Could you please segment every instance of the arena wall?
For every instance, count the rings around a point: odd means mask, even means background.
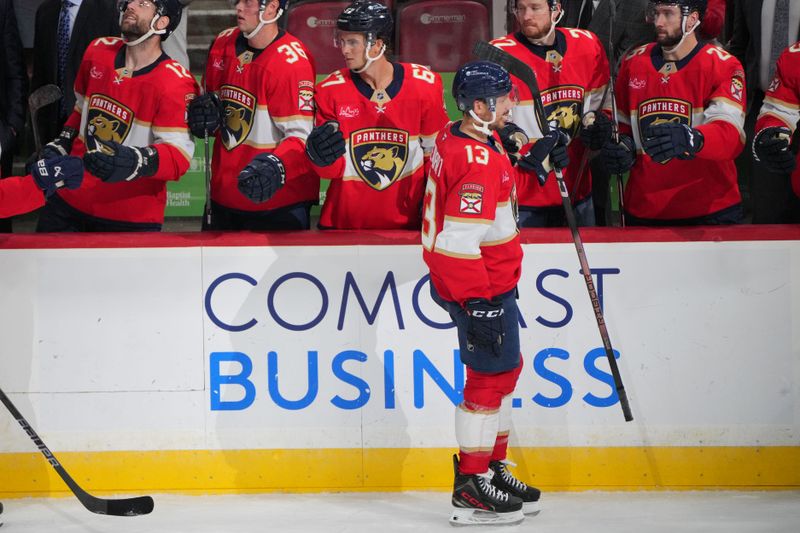
[[[10,235],[0,237],[0,279],[2,283],[0,385],[80,484],[95,492],[193,492],[448,490],[452,484],[453,416],[465,379],[449,317],[431,301],[416,232],[310,232],[302,234]],[[800,227],[745,227],[712,229],[587,229],[582,232],[635,420],[625,424],[568,230],[524,230],[523,276],[519,286],[524,367],[515,396],[511,457],[522,477],[547,490],[611,489],[800,488]],[[0,413],[0,498],[65,494],[67,489],[8,412]]]

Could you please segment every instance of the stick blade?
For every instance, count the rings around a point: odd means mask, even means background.
[[[54,84],[49,84],[38,88],[31,93],[28,98],[28,102],[29,108],[33,111],[40,109],[45,106],[56,102],[60,100],[62,96],[62,92],[58,86]]]
[[[93,513],[116,516],[136,516],[150,514],[154,508],[154,500],[149,496],[141,496],[139,497],[116,499],[106,499],[91,497],[91,500],[82,502],[87,509]]]

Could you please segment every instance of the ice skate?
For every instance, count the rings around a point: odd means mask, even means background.
[[[523,503],[522,512],[526,515],[535,515],[540,512],[539,501],[541,493],[539,489],[528,485],[516,478],[508,469],[508,465],[517,466],[506,459],[501,461],[492,461],[490,464],[490,469],[494,474],[492,480],[492,484],[497,488],[521,499]]]
[[[458,458],[454,456],[455,481],[452,502],[454,509],[450,519],[451,525],[456,526],[479,525],[510,525],[517,524],[524,520],[524,515],[522,511],[522,500],[499,489],[491,483],[494,473],[491,469],[482,474],[465,475],[458,472]]]

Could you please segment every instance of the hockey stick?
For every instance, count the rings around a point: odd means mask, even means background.
[[[0,390],[0,400],[27,434],[77,498],[87,510],[97,514],[120,516],[132,516],[148,514],[154,509],[154,500],[149,496],[145,496],[120,499],[104,499],[93,496],[81,488],[66,471],[54,455],[1,389]]]
[[[612,374],[625,420],[632,421],[633,417],[627,396],[616,361],[610,339],[581,238],[579,233],[575,216],[569,197],[568,191],[561,170],[556,168],[555,173],[567,222],[572,235],[582,271],[606,354]],[[504,67],[508,72],[521,80],[531,91],[536,116],[543,134],[547,134],[551,130],[548,124],[535,74],[529,66],[520,60],[504,51],[484,41],[477,41],[472,51],[478,58],[494,62]]]
[[[48,84],[38,88],[31,93],[28,98],[28,104],[31,117],[31,123],[34,139],[35,149],[38,154],[42,147],[42,142],[40,129],[37,118],[39,110],[44,107],[59,101],[62,97],[62,93],[59,87],[54,84]]]
[[[618,71],[615,67],[614,63],[610,63],[610,82],[609,80],[612,112],[612,138],[615,144],[619,144],[619,132],[618,111],[616,102],[615,85]],[[626,225],[624,206],[624,186],[622,174],[617,173],[615,177],[617,184],[617,189],[620,213],[620,224],[623,229]],[[609,13],[609,38],[613,40],[614,21],[616,16],[616,6],[613,1],[609,1],[608,5]]]

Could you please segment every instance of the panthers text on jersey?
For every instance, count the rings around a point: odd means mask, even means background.
[[[220,33],[212,45],[207,62],[204,80],[205,90],[219,94],[224,110],[223,124],[216,136],[212,162],[211,199],[227,208],[248,212],[269,210],[304,203],[318,203],[319,181],[313,172],[305,154],[305,141],[313,125],[315,76],[313,60],[305,46],[295,37],[283,31],[262,51],[250,47],[239,29],[231,28]],[[268,201],[256,205],[237,189],[238,174],[258,153],[271,152],[280,157],[286,170],[286,184]]]
[[[786,49],[778,59],[774,78],[765,96],[755,129],[756,133],[767,127],[786,127],[792,132],[794,136],[798,135],[797,129],[800,122],[800,41]],[[800,197],[800,151],[796,156],[798,164],[791,176],[792,188],[796,196]]]
[[[73,190],[61,189],[56,193],[72,207],[88,215],[109,220],[139,223],[163,223],[167,195],[166,181],[179,179],[189,168],[195,146],[186,123],[186,107],[199,91],[193,75],[177,62],[163,55],[155,62],[140,70],[132,72],[125,68],[125,45],[121,38],[105,37],[94,40],[86,50],[75,81],[76,105],[65,125],[76,129],[79,133],[73,144],[72,155],[84,156],[86,134],[132,147],[154,146],[158,152],[159,166],[155,175],[126,182],[105,183],[86,171],[80,188]]]
[[[593,33],[588,30],[557,28],[553,46],[535,46],[520,32],[490,41],[493,45],[528,64],[535,72],[547,122],[551,127],[556,125],[572,139],[569,148],[570,165],[562,171],[566,185],[574,199],[581,200],[592,194],[590,165],[584,165],[584,176],[579,180],[578,191],[574,191],[581,160],[586,149],[577,137],[583,113],[599,110],[610,77],[609,68],[604,47]],[[517,181],[520,206],[547,207],[562,205],[561,196],[553,174],[542,187],[534,174],[517,169]],[[513,122],[522,128],[533,141],[543,136],[535,113],[531,91],[518,78],[511,76],[519,92],[520,102],[513,112]],[[607,95],[602,107],[610,109],[610,101]],[[528,148],[523,148],[522,153],[528,152]]]
[[[522,253],[517,225],[515,177],[510,162],[496,134],[485,143],[468,136],[459,130],[460,121],[448,124],[439,134],[431,158],[431,169],[425,192],[422,232],[423,257],[431,272],[431,282],[441,298],[462,304],[468,299],[477,298],[491,299],[514,289],[520,277]]]
[[[425,67],[414,64],[394,63],[393,81],[385,91],[375,91],[358,76],[345,69],[333,73],[317,85],[317,125],[333,119],[338,122],[346,143],[346,154],[329,167],[315,167],[321,179],[331,179],[320,219],[320,227],[347,229],[419,229],[427,159],[437,133],[447,123],[441,78]]]
[[[744,108],[746,100],[743,68],[738,60],[719,47],[708,44],[700,44],[680,62],[665,61],[660,46],[653,43],[634,49],[623,61],[616,85],[616,94],[621,133],[632,135],[639,153],[625,190],[625,209],[634,216],[647,219],[684,219],[709,215],[741,202],[734,159],[744,147]],[[674,159],[659,164],[642,152],[642,136],[649,126],[668,122],[682,123],[697,129],[704,135],[704,146],[692,160]]]

